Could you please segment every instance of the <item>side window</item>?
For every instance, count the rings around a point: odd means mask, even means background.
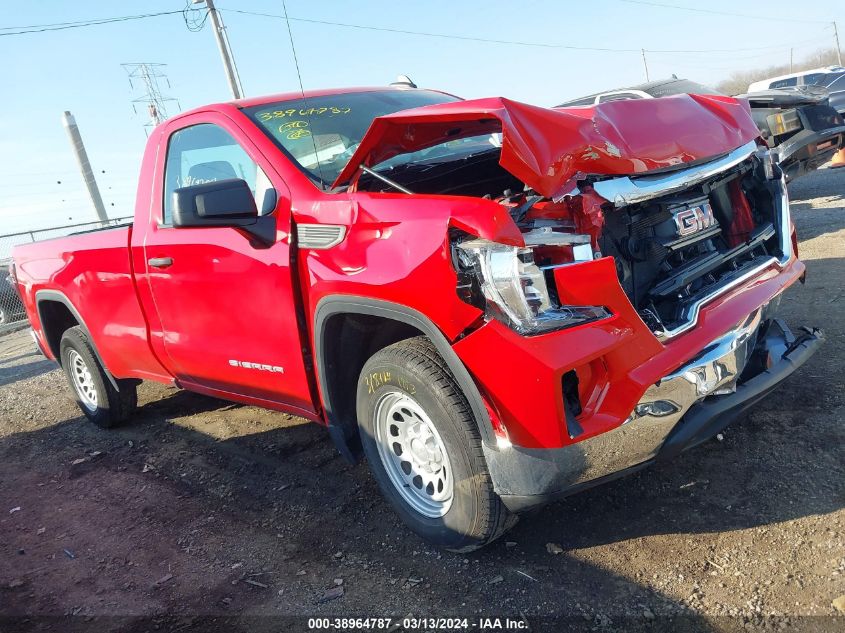
[[[245,180],[252,191],[260,214],[264,215],[273,211],[274,197],[270,180],[230,134],[216,124],[198,124],[174,132],[169,138],[164,176],[163,222],[168,225],[172,221],[173,191],[178,188],[220,180],[238,178]]]
[[[775,81],[770,83],[769,88],[772,89],[788,87],[797,86],[798,78],[796,77],[791,77],[791,78]]]
[[[813,85],[818,83],[825,77],[826,73],[811,73],[803,77],[803,85]]]

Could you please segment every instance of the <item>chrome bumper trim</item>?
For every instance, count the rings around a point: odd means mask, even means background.
[[[553,465],[543,451],[513,447],[484,451],[492,471],[508,475],[513,469],[522,472],[528,469],[538,473],[538,480],[532,483],[541,489],[552,488],[563,491],[588,486],[592,482],[654,460],[672,431],[691,407],[708,396],[735,392],[737,379],[742,372],[756,344],[760,324],[770,317],[775,301],[756,310],[733,329],[708,344],[699,355],[648,388],[626,421],[612,430],[558,449],[547,449],[555,455]],[[505,494],[527,494],[506,487]]]
[[[758,150],[756,140],[750,142],[713,161],[665,174],[648,175],[631,177],[627,176],[598,181],[593,184],[594,189],[600,196],[613,203],[616,208],[638,203],[657,197],[677,192],[695,185],[739,164]]]
[[[758,265],[750,269],[745,273],[691,304],[684,311],[684,323],[671,330],[663,330],[655,332],[655,335],[662,343],[694,328],[698,321],[700,311],[702,307],[711,301],[735,288],[740,286],[755,277],[768,268],[780,262],[777,258],[772,257],[767,259]]]
[[[648,388],[626,421],[614,430],[573,446],[581,445],[582,457],[591,467],[582,471],[590,480],[654,459],[670,432],[693,405],[708,396],[735,392],[737,379],[743,370],[756,342],[760,324],[771,312],[767,305],[756,310],[733,329],[708,344],[699,355]]]
[[[756,310],[733,329],[708,344],[699,355],[649,388],[645,393],[626,422],[626,424],[641,420],[674,426],[693,404],[710,395],[722,395],[736,391],[736,382],[744,368],[757,340],[757,335],[761,322],[767,319],[774,306],[770,303]]]
[[[729,332],[716,339],[694,358],[650,387],[624,424],[607,432],[558,448],[527,448],[509,445],[496,448],[483,445],[494,488],[511,511],[518,512],[599,484],[639,469],[657,460],[670,459],[714,436],[806,362],[824,341],[821,331],[806,328],[796,337],[781,320],[770,318],[775,301],[755,311]],[[738,377],[747,373],[743,382],[739,385]]]

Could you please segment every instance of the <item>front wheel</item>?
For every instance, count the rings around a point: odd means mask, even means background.
[[[383,493],[409,527],[432,544],[454,551],[467,552],[483,546],[499,537],[515,522],[493,489],[483,454],[480,435],[468,403],[450,371],[430,341],[423,336],[398,342],[381,350],[368,360],[361,372],[357,392],[357,412],[362,442],[371,469]]]
[[[87,418],[99,426],[105,428],[110,428],[125,420],[133,413],[137,405],[136,380],[117,380],[118,389],[115,388],[96,356],[86,333],[81,327],[75,326],[65,331],[60,341],[60,362],[80,408]]]

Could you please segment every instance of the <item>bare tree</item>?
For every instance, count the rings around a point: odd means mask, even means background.
[[[733,73],[726,79],[716,85],[716,89],[726,94],[733,95],[745,93],[752,82],[776,76],[790,73],[790,65],[785,63],[747,71],[738,71]],[[824,66],[835,65],[837,61],[837,56],[834,48],[819,50],[793,65],[792,73]]]

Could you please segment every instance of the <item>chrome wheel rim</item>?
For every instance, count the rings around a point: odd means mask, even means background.
[[[375,409],[375,435],[380,459],[393,485],[402,497],[415,511],[429,518],[438,518],[446,514],[451,506],[454,490],[452,469],[442,438],[429,417],[417,401],[402,392],[390,391],[380,397]]]
[[[85,361],[78,352],[74,350],[70,350],[68,354],[68,361],[73,384],[80,401],[87,410],[94,412],[98,406],[98,402],[97,393],[92,374]]]

